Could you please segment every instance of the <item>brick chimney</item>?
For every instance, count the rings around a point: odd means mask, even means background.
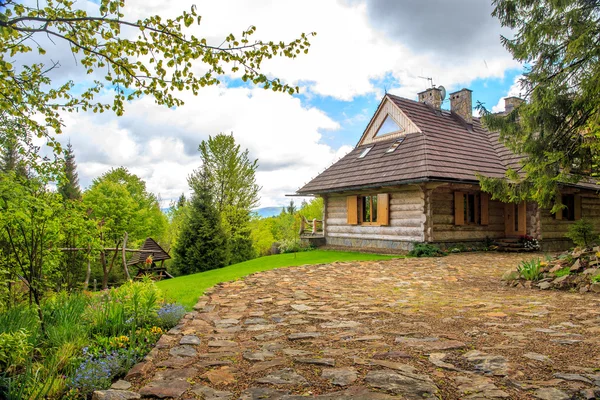
[[[505,105],[505,114],[507,114],[511,112],[519,105],[524,102],[524,100],[518,97],[513,96],[511,97],[507,97],[504,99]]]
[[[419,102],[425,103],[432,107],[436,110],[440,110],[442,101],[441,94],[441,90],[437,88],[433,87],[426,90],[422,92],[418,93],[418,98]]]
[[[450,100],[451,112],[456,115],[462,118],[467,124],[472,124],[473,120],[472,111],[472,91],[468,89],[464,88],[456,92],[450,94]]]

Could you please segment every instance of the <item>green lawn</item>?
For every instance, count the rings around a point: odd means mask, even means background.
[[[256,272],[270,270],[276,268],[312,264],[328,263],[338,261],[357,261],[382,260],[401,257],[355,252],[345,252],[317,250],[313,251],[268,256],[255,259],[222,268],[162,281],[157,283],[167,299],[178,302],[190,310],[205,290],[220,282],[231,281]]]

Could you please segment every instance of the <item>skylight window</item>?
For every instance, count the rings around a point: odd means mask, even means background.
[[[388,115],[387,115],[384,120],[377,132],[375,136],[380,136],[392,133],[401,132],[405,129],[400,126]]]
[[[387,149],[386,153],[391,153],[395,151],[405,139],[406,138],[402,137],[397,140]]]
[[[361,152],[361,153],[358,158],[360,159],[365,157],[373,147],[369,147],[365,149]]]

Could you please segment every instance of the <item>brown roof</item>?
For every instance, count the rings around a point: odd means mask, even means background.
[[[142,246],[140,250],[146,251],[142,253],[135,253],[132,258],[128,261],[127,265],[134,265],[140,263],[144,263],[148,256],[152,255],[153,260],[154,262],[159,261],[171,259],[168,253],[155,241],[151,238],[147,238]],[[152,251],[154,252],[147,252]]]
[[[388,94],[387,98],[393,101],[423,132],[407,134],[403,143],[392,153],[385,152],[397,138],[358,146],[345,156],[297,191],[298,194],[313,194],[363,188],[387,186],[420,181],[455,181],[478,182],[477,174],[499,178],[504,177],[508,167],[515,169],[519,169],[521,157],[513,153],[500,142],[498,133],[491,133],[482,126],[479,118],[473,118],[472,126],[467,125],[461,118],[446,110],[437,111],[426,104]],[[357,158],[366,147],[373,147],[364,158]]]

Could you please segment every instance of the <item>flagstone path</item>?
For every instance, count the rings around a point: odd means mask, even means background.
[[[600,295],[534,290],[504,286],[499,279],[503,272],[532,254],[465,253],[442,258],[406,259],[372,262],[351,262],[287,268],[258,273],[238,281],[218,285],[199,300],[194,312],[188,313],[178,326],[162,337],[145,362],[135,366],[125,379],[132,383],[130,390],[144,397],[217,400],[300,399],[458,399],[600,399]]]

